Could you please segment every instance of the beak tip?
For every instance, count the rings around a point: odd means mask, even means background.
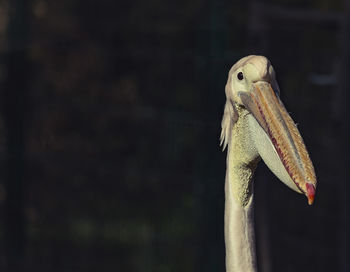
[[[308,204],[311,205],[313,204],[315,196],[315,189],[314,185],[310,184],[311,183],[306,183],[306,187],[307,191],[306,193],[308,200]]]
[[[314,200],[314,196],[308,196],[308,204],[311,205],[313,204]]]

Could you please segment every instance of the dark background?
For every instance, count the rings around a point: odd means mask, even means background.
[[[349,94],[350,7],[349,0],[299,0],[241,1],[211,0],[179,1],[37,0],[0,0],[0,267],[1,271],[120,271],[125,272],[224,271],[224,246],[223,229],[225,154],[219,146],[220,125],[225,99],[224,88],[230,67],[241,57],[251,54],[262,54],[268,57],[276,70],[283,101],[299,128],[313,160],[319,184],[315,204],[308,207],[306,198],[290,190],[275,178],[262,162],[257,169],[255,187],[257,253],[260,271],[350,271],[348,158],[349,150],[348,98]]]

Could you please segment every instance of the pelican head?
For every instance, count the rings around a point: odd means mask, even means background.
[[[224,149],[230,142],[237,123],[243,123],[244,133],[241,133],[244,144],[243,150],[248,150],[247,152],[258,154],[269,168],[282,182],[295,191],[306,195],[308,199],[308,203],[312,204],[315,196],[316,180],[313,166],[301,136],[295,124],[288,113],[279,97],[280,91],[275,76],[274,70],[268,59],[262,56],[256,56],[252,55],[241,59],[230,70],[225,90],[227,100],[226,100],[224,116],[222,122],[221,143]]]

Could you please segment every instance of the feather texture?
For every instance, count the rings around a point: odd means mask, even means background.
[[[222,151],[224,151],[231,137],[231,133],[234,125],[238,119],[238,115],[237,111],[234,106],[230,101],[226,101],[224,112],[221,124],[221,129],[222,127],[220,138],[220,146],[222,146]]]

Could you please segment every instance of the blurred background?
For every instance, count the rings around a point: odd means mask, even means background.
[[[119,271],[123,272],[224,271],[224,237],[223,232],[224,186],[226,152],[220,152],[219,139],[225,97],[224,90],[229,69],[241,57],[251,54],[262,54],[268,57],[276,70],[281,92],[281,98],[301,132],[314,164],[319,184],[314,205],[308,207],[306,198],[290,190],[275,178],[262,162],[257,169],[255,187],[255,215],[259,271],[350,271],[349,224],[349,109],[349,100],[350,0],[282,0],[256,1],[198,0],[188,1],[28,0],[0,0],[0,271]]]

